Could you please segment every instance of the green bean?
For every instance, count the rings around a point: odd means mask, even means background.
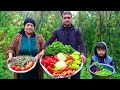
[[[15,65],[23,67],[24,66],[30,61],[34,61],[33,57],[31,56],[23,55],[25,56],[19,56],[13,57],[11,62],[10,63],[11,65]]]

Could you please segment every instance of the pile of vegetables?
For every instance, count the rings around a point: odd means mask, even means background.
[[[80,52],[74,50],[72,46],[70,45],[63,45],[61,42],[57,41],[55,42],[54,42],[50,45],[45,48],[45,54],[41,61],[42,66],[46,68],[45,71],[47,70],[51,75],[51,76],[56,77],[64,77],[72,75],[79,69],[81,65]]]
[[[97,74],[102,75],[108,75],[112,74],[112,71],[105,69],[103,69],[99,71],[94,72]]]
[[[73,73],[75,72],[80,68],[81,64],[80,53],[76,51],[75,51],[71,54],[65,53],[61,53],[61,52],[55,55],[50,56],[46,56],[42,58],[41,63],[49,72],[52,76],[57,77],[61,77],[61,76],[65,77],[71,75],[75,74]],[[77,57],[79,58],[74,58]]]
[[[64,53],[69,53],[70,54],[74,52],[75,51],[72,47],[71,45],[63,45],[61,42],[57,41],[55,42],[54,42],[50,45],[45,48],[45,56],[48,55],[55,55],[59,53],[59,52]]]
[[[106,76],[112,74],[112,71],[109,70],[104,68],[104,66],[98,64],[100,63],[97,62],[92,63],[94,64],[94,65],[92,69],[92,73],[93,72],[98,75],[101,75]]]
[[[24,55],[26,56],[21,56],[13,57],[10,63],[10,66],[13,70],[18,71],[24,71],[30,69],[34,64],[34,58],[31,56]]]

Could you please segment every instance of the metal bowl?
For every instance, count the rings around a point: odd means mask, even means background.
[[[67,78],[72,76],[78,73],[82,68],[84,64],[82,61],[80,68],[72,74],[71,75],[63,76],[52,76],[52,74],[42,65],[41,60],[42,62],[42,56],[39,61],[40,64],[46,73],[50,76],[52,77],[50,78],[57,78],[55,79],[60,78]]]
[[[89,70],[92,75],[94,79],[110,79],[111,77],[115,72],[115,68],[113,66],[106,64],[100,63],[98,64],[102,66],[106,69],[112,71],[112,74],[107,75],[103,75],[95,74],[96,73],[92,71],[92,68],[96,65],[93,64],[89,66]]]
[[[7,65],[9,70],[15,73],[24,73],[28,72],[34,68],[36,66],[37,62],[35,60],[33,65],[30,69],[22,71],[17,71],[12,69],[11,67],[11,63],[8,63]],[[35,58],[33,57],[32,57],[33,59]]]

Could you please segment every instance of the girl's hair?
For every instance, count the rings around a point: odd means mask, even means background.
[[[96,50],[98,48],[102,49],[106,49],[106,46],[102,43],[97,43],[96,48],[95,46]]]

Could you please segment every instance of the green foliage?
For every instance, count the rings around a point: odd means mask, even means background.
[[[89,57],[81,72],[81,78],[86,79],[90,79],[91,77],[91,75],[88,70],[89,63],[89,59],[94,53],[94,48],[97,42],[103,41],[106,42],[108,49],[108,55],[112,56],[115,64],[116,72],[113,76],[112,78],[119,79],[120,75],[120,67],[119,69],[120,62],[119,57],[120,59],[120,54],[119,56],[120,50],[120,41],[119,43],[120,37],[120,11],[79,11],[76,16],[73,17],[73,25],[77,26],[80,30],[82,33],[83,38],[85,46],[85,51],[86,57]],[[36,26],[35,31],[43,36],[43,37],[45,41],[49,39],[51,36],[53,31],[57,28],[61,26],[61,16],[59,11],[0,11],[0,56],[1,54],[0,61],[0,78],[13,78],[13,73],[10,73],[6,66],[7,54],[7,50],[11,42],[15,35],[16,34],[23,28],[23,22],[26,17],[30,17],[34,18],[36,22]]]
[[[81,79],[91,79],[92,77],[92,76],[88,69],[90,65],[90,62],[91,58],[87,58],[86,60],[86,64],[84,64],[82,70],[81,69],[81,73],[80,76],[81,74]]]
[[[44,22],[45,23],[41,22],[41,24],[39,24],[37,31],[39,31],[39,33],[43,35],[45,40],[45,41],[49,39],[53,31],[57,29],[55,28],[58,28],[60,26],[60,22],[61,24],[59,17],[58,19],[58,15],[55,15],[59,12],[53,12],[47,11],[46,13],[45,11],[42,19]],[[41,25],[42,25],[42,26],[41,27]]]
[[[0,79],[13,79],[13,73],[9,71],[7,65],[6,64],[6,60],[3,58],[1,52],[0,54]]]

